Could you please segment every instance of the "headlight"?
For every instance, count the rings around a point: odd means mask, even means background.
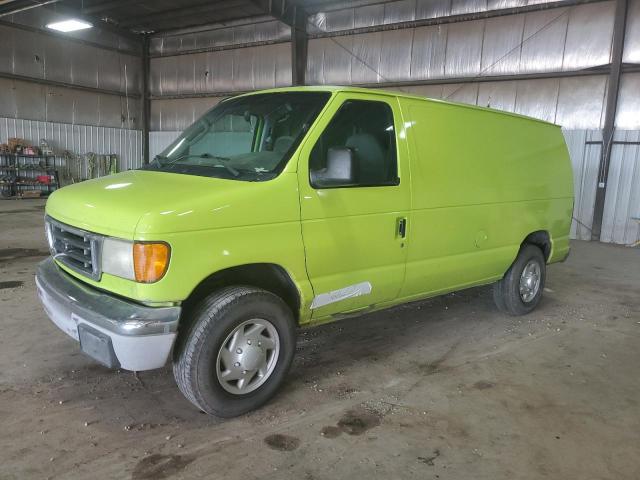
[[[133,257],[134,242],[112,238],[108,238],[103,239],[102,250],[102,271],[109,274],[131,280],[135,280]]]
[[[170,255],[170,247],[164,242],[133,242],[109,237],[104,239],[102,246],[102,271],[109,274],[142,283],[152,283],[162,279],[168,267]]]

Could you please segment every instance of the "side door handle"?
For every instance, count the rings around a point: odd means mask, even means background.
[[[398,230],[397,232],[400,238],[405,238],[406,234],[406,229],[407,221],[406,217],[403,217],[398,219]]]

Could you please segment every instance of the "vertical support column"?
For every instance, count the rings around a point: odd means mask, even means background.
[[[307,14],[302,8],[295,6],[291,6],[293,13],[291,27],[292,85],[295,86],[305,85],[305,76],[307,63],[308,38],[306,29],[307,19]]]
[[[142,123],[143,145],[143,160],[144,164],[149,164],[149,158],[150,114],[149,76],[150,65],[149,46],[149,35],[145,33],[143,41],[142,66]]]
[[[591,235],[592,240],[600,240],[601,236],[608,177],[612,147],[615,130],[615,121],[619,92],[627,17],[628,5],[628,0],[616,0],[615,18],[614,23],[611,65],[608,81],[608,87],[601,153],[598,174],[598,178]]]

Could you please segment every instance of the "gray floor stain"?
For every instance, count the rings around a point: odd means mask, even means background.
[[[190,463],[194,460],[194,457],[179,455],[171,455],[153,454],[139,461],[133,471],[131,476],[132,480],[161,479],[167,478],[181,471]]]
[[[44,257],[49,256],[50,252],[42,250],[35,249],[17,248],[7,248],[5,249],[0,249],[0,263],[23,258],[32,257]]]
[[[373,412],[364,408],[360,407],[359,408],[347,411],[338,422],[337,425],[342,431],[350,435],[361,435],[368,430],[381,424],[381,416],[378,412]]]
[[[300,444],[300,440],[297,438],[289,435],[281,434],[273,434],[265,437],[264,441],[270,448],[274,450],[285,451],[292,451],[298,448]]]

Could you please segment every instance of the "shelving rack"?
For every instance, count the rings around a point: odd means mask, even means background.
[[[47,196],[59,187],[59,180],[58,171],[55,166],[55,155],[35,155],[0,153],[0,196],[7,197],[17,197],[22,191],[30,189],[33,190],[37,188]],[[53,180],[49,183],[38,182],[36,179],[38,175],[49,175],[53,176]]]

